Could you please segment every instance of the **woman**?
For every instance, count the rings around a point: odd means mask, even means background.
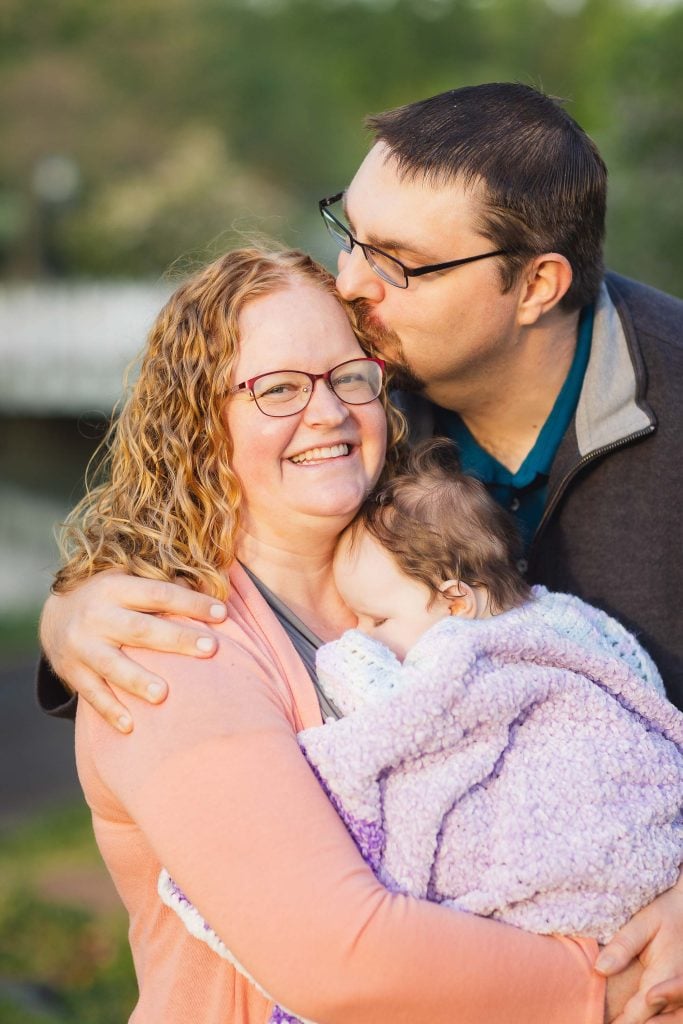
[[[385,891],[368,869],[300,753],[295,731],[321,722],[320,703],[303,659],[313,650],[300,637],[333,638],[354,623],[334,589],[330,569],[334,543],[382,471],[388,427],[390,454],[401,432],[396,415],[379,396],[378,364],[365,358],[328,274],[301,254],[241,250],[216,261],[176,291],[154,325],[138,381],[114,431],[104,481],[78,509],[69,531],[69,557],[56,582],[59,594],[109,566],[158,579],[182,579],[228,602],[228,618],[212,630],[217,653],[211,661],[137,651],[137,660],[171,682],[168,699],[158,708],[135,701],[135,729],[129,737],[113,731],[85,701],[79,702],[76,741],[79,770],[101,851],[131,917],[130,937],[141,995],[131,1021],[251,1023],[268,1021],[273,998],[301,1017],[328,1024],[436,1024],[519,1020],[529,1024],[603,1022],[605,982],[590,968],[598,948],[592,940],[541,937]],[[258,984],[258,988],[189,934],[157,897],[157,880],[162,864]],[[610,981],[607,1020],[636,988],[639,969]]]

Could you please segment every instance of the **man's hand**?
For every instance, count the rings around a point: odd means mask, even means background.
[[[42,646],[56,673],[112,725],[124,733],[132,730],[133,722],[129,710],[116,699],[109,682],[154,704],[163,701],[169,691],[166,682],[138,665],[120,650],[122,645],[181,653],[197,657],[210,657],[216,650],[216,641],[209,631],[170,621],[155,613],[181,615],[205,622],[223,621],[227,613],[225,606],[214,599],[181,585],[129,576],[116,571],[99,573],[69,593],[48,598],[41,618],[40,635]]]
[[[595,966],[604,974],[613,977],[637,957],[644,968],[638,992],[627,1001],[621,1013],[613,1020],[613,1024],[642,1024],[654,1016],[662,1014],[667,1024],[683,1024],[683,874],[674,887],[661,895],[638,913],[616,935],[600,954]]]

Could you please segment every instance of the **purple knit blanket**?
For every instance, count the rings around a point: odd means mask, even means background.
[[[346,714],[340,721],[300,733],[301,746],[368,863],[386,887],[544,933],[579,933],[606,942],[633,913],[675,882],[683,856],[683,715],[664,698],[655,666],[633,637],[611,618],[577,599],[536,588],[533,602],[487,620],[444,619],[427,632],[400,664],[389,650],[355,630],[318,651],[318,672],[325,690]]]

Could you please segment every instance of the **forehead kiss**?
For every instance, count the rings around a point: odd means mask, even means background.
[[[387,147],[380,142],[371,149],[340,202],[322,211],[339,249],[337,287],[341,297],[358,305],[361,323],[380,355],[400,371],[398,384],[412,390],[423,390],[430,399],[450,407],[459,379],[466,383],[502,359],[515,340],[518,298],[517,289],[504,292],[500,269],[503,251],[483,229],[483,190],[477,179],[468,184],[456,177],[429,177],[422,173],[405,174]],[[388,279],[371,248],[400,263],[404,269],[403,286]],[[348,230],[331,231],[329,218],[337,209]]]

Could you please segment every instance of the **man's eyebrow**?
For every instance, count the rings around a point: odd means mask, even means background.
[[[352,233],[354,233],[354,228],[353,223],[349,215],[347,201],[347,191],[344,191],[342,198],[342,208],[345,219]]]
[[[364,238],[359,240],[377,249],[384,251],[397,252],[427,263],[435,261],[433,254],[423,249],[414,247],[405,241],[375,235],[371,233]],[[342,199],[343,212],[351,233],[355,235],[355,228],[349,215],[345,192]]]

